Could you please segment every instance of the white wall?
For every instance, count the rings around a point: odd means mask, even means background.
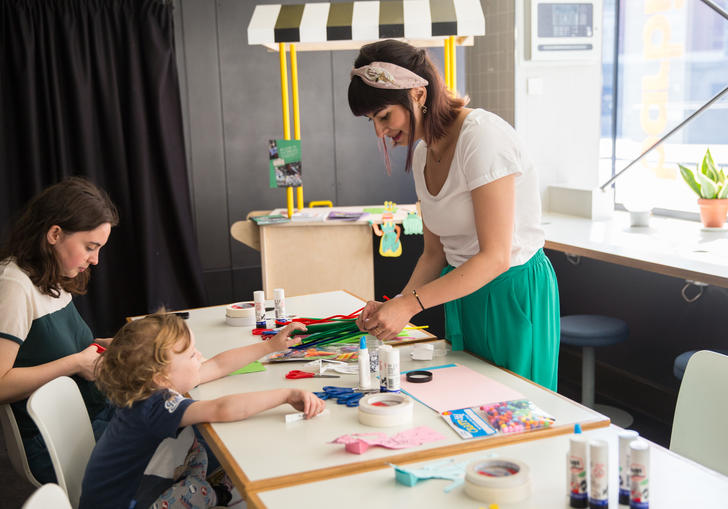
[[[527,2],[523,0],[516,3],[515,100],[515,125],[539,171],[544,209],[550,210],[547,187],[551,185],[561,185],[589,189],[597,187],[607,179],[609,175],[599,176],[599,149],[601,89],[601,60],[568,63],[525,60],[525,10]],[[529,79],[540,80],[542,88],[540,95],[529,94],[527,87]]]

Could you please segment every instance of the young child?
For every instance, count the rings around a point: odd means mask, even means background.
[[[160,312],[126,324],[116,335],[97,366],[96,374],[99,387],[118,408],[115,415],[90,456],[83,482],[80,509],[104,507],[122,509],[155,507],[212,507],[218,503],[215,491],[206,480],[207,454],[196,440],[191,425],[206,422],[224,422],[241,420],[270,408],[287,403],[311,418],[323,410],[326,404],[313,394],[299,389],[283,389],[235,394],[207,401],[196,401],[182,395],[199,384],[220,378],[268,353],[283,350],[300,341],[289,337],[294,330],[306,330],[302,324],[292,323],[268,341],[223,352],[208,360],[203,359],[195,347],[195,337],[179,316]]]

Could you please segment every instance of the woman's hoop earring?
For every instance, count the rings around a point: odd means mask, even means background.
[[[422,114],[425,115],[427,113],[428,109],[426,105],[422,105],[421,108]]]

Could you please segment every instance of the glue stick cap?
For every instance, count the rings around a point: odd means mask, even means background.
[[[365,350],[367,349],[366,340],[366,336],[361,336],[360,341],[360,349]]]
[[[581,427],[579,423],[576,423],[574,426],[574,433],[577,434],[581,434],[582,432],[582,431]]]

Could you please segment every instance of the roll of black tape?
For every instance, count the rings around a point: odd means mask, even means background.
[[[420,370],[417,371],[413,371],[406,373],[406,381],[413,383],[424,383],[432,381],[433,376],[432,372]]]

